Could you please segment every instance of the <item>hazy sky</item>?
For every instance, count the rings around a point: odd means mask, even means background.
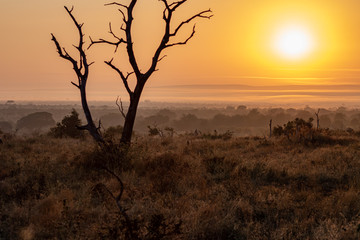
[[[319,0],[315,1],[259,0],[189,0],[189,2],[177,11],[177,23],[202,10],[211,8],[215,15],[211,20],[197,19],[196,35],[187,45],[169,49],[164,52],[167,56],[158,66],[159,70],[150,79],[146,87],[143,99],[158,100],[211,100],[212,91],[201,90],[199,95],[196,94],[197,88],[192,89],[189,85],[242,85],[265,86],[300,85],[323,85],[325,91],[339,90],[333,85],[358,85],[360,73],[360,4],[359,0]],[[113,30],[120,34],[121,17],[116,7],[102,6],[109,1],[98,1],[80,0],[74,1],[16,0],[1,0],[0,15],[0,100],[79,100],[77,89],[70,84],[76,78],[69,63],[59,58],[52,42],[50,33],[54,33],[62,45],[74,53],[72,45],[78,42],[76,29],[62,6],[74,6],[74,14],[79,22],[85,22],[84,31],[87,43],[89,34],[93,39],[104,38],[111,39],[108,29],[109,21],[113,22]],[[114,58],[118,66],[126,72],[132,70],[128,67],[126,52],[120,49],[114,55],[114,48],[98,45],[88,51],[88,58],[96,63],[92,65],[88,86],[89,100],[113,100],[118,95],[128,99],[121,82],[117,75],[102,62]],[[152,54],[159,42],[163,27],[161,2],[154,0],[139,0],[136,8],[133,32],[136,57],[144,70],[150,62]],[[289,58],[281,47],[286,44],[287,34],[294,33],[295,41],[300,41],[300,57]],[[255,94],[230,95],[218,93],[213,100],[270,100]],[[191,31],[192,26],[188,25],[178,36],[178,40],[185,39]],[[188,86],[184,97],[176,89],[168,86],[183,85]],[[351,101],[360,100],[358,93],[352,90]],[[306,50],[301,44],[307,40],[311,46]],[[338,96],[328,95],[333,99],[337,97],[344,98],[347,94],[342,93]],[[172,98],[172,88],[176,97]],[[279,92],[272,90],[274,96]],[[295,48],[290,44],[290,51]],[[302,100],[306,94],[302,93]]]

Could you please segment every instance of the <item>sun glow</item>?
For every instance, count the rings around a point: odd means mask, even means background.
[[[306,28],[298,26],[288,26],[281,29],[276,33],[273,41],[273,45],[274,51],[282,57],[291,60],[295,60],[302,59],[308,55],[314,48],[314,40],[311,34]]]
[[[247,68],[256,74],[271,76],[282,77],[313,77],[314,69],[330,69],[339,64],[341,65],[348,56],[345,51],[349,46],[340,43],[352,40],[348,35],[347,26],[339,17],[335,18],[337,13],[331,8],[317,1],[303,0],[305,1],[279,1],[275,0],[257,8],[257,14],[246,16],[251,24],[244,26],[243,31],[235,41],[237,43],[243,43],[239,49],[238,53],[239,57],[239,66],[244,64],[244,57],[247,63],[253,68]],[[316,72],[316,76],[324,74]],[[294,83],[290,79],[286,83]],[[282,3],[275,6],[274,2]]]

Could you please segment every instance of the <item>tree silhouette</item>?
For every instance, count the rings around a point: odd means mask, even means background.
[[[65,8],[77,28],[79,35],[79,42],[77,46],[74,46],[77,50],[79,54],[79,59],[78,61],[69,55],[65,48],[61,47],[55,36],[52,33],[52,41],[54,41],[56,47],[60,57],[72,63],[73,67],[78,79],[78,83],[70,82],[80,90],[82,106],[87,121],[87,125],[83,126],[77,127],[82,130],[88,130],[92,137],[98,142],[104,142],[103,138],[100,132],[100,122],[98,128],[93,121],[92,116],[90,110],[88,106],[86,95],[86,86],[89,74],[89,67],[94,62],[88,63],[87,57],[85,53],[84,46],[84,35],[82,29],[83,24],[79,24],[75,18],[72,13],[73,7],[69,10],[65,5]]]
[[[121,26],[121,30],[125,33],[125,38],[117,36],[112,30],[110,22],[109,27],[109,32],[116,41],[112,41],[101,39],[94,41],[91,39],[90,47],[95,44],[109,44],[115,46],[115,53],[120,44],[125,44],[126,46],[129,62],[133,71],[126,74],[113,64],[113,59],[104,62],[118,73],[129,95],[130,103],[125,117],[125,121],[121,139],[121,143],[128,144],[130,143],[138,106],[142,92],[146,83],[150,77],[157,69],[157,64],[167,55],[161,56],[163,50],[175,46],[187,44],[190,39],[195,35],[195,23],[191,33],[184,41],[176,42],[171,42],[170,40],[177,35],[183,26],[198,18],[205,18],[209,19],[212,17],[212,13],[211,9],[202,11],[183,21],[173,29],[171,28],[174,12],[188,0],[184,0],[172,2],[165,0],[160,0],[164,5],[163,15],[162,17],[165,23],[164,33],[161,41],[152,58],[151,65],[146,71],[140,70],[135,55],[133,45],[132,29],[133,19],[134,21],[133,12],[138,0],[131,0],[128,5],[116,2],[109,3],[105,5],[114,5],[119,7],[119,10],[122,15],[125,28]],[[128,80],[130,76],[134,74],[137,82],[133,91],[129,86]]]
[[[180,45],[185,45],[195,35],[195,23],[193,26],[192,31],[184,41],[174,42],[170,40],[175,37],[183,27],[198,18],[203,18],[210,19],[213,15],[210,9],[202,11],[183,21],[174,28],[171,28],[174,12],[189,0],[172,1],[164,0],[160,0],[164,6],[162,17],[165,23],[164,33],[161,41],[152,58],[151,65],[146,71],[140,70],[135,55],[132,37],[133,12],[138,0],[131,0],[128,5],[116,2],[105,4],[106,6],[111,5],[118,6],[119,10],[122,15],[125,26],[120,28],[125,33],[125,37],[119,37],[112,31],[111,22],[109,25],[109,32],[115,40],[113,41],[102,39],[94,41],[90,38],[91,42],[88,48],[96,44],[107,44],[115,46],[115,52],[121,44],[125,44],[127,51],[129,62],[133,71],[126,74],[113,64],[113,59],[104,62],[118,73],[130,98],[130,104],[126,113],[122,136],[120,142],[124,144],[130,144],[137,110],[142,92],[146,83],[150,77],[157,69],[158,63],[167,55],[161,56],[164,49]],[[87,57],[85,53],[82,28],[83,24],[79,24],[72,13],[73,8],[69,10],[66,6],[65,8],[78,30],[79,34],[79,44],[75,47],[79,53],[79,62],[70,56],[66,50],[61,46],[52,33],[52,40],[55,44],[60,57],[67,60],[72,63],[73,67],[78,79],[78,84],[71,82],[80,90],[82,105],[87,121],[87,125],[80,128],[88,130],[95,140],[99,142],[104,141],[100,133],[99,128],[95,126],[86,99],[86,85],[89,73],[89,66],[93,63],[88,63]],[[131,75],[135,75],[136,83],[134,90],[130,88],[128,81]]]

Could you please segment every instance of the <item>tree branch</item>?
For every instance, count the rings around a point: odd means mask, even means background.
[[[88,125],[78,126],[77,125],[77,129],[80,130],[89,130],[89,125],[87,124]]]
[[[80,88],[81,87],[73,82],[71,82],[71,84],[78,88],[79,90]]]
[[[79,35],[79,42],[78,46],[74,46],[78,51],[80,56],[79,59],[79,66],[77,61],[72,57],[70,55],[66,50],[66,49],[61,47],[55,36],[52,33],[52,39],[51,39],[55,44],[57,51],[61,57],[71,62],[75,71],[79,78],[79,87],[82,84],[86,84],[86,82],[82,83],[80,81],[80,79],[84,79],[87,78],[89,70],[89,66],[92,64],[88,64],[85,52],[83,49],[84,42],[83,39],[84,35],[82,31],[82,28],[83,24],[79,24],[75,18],[72,13],[73,9],[74,8],[68,9],[65,5],[64,7],[69,15],[73,21],[78,31]],[[82,72],[83,68],[84,70],[82,74]]]
[[[193,20],[197,18],[205,18],[209,19],[214,16],[212,14],[210,15],[206,15],[204,14],[208,14],[212,13],[211,9],[207,10],[206,10],[199,13],[193,16],[185,21],[184,21],[180,24],[179,25],[172,34],[170,34],[171,37],[176,35],[180,29],[184,26],[184,24],[190,23]]]
[[[137,0],[131,0],[131,1],[127,9],[128,11],[127,16],[128,14],[128,19],[126,23],[126,31],[125,29],[126,35],[127,49],[129,60],[130,63],[134,71],[134,72],[138,79],[139,79],[142,74],[141,73],[138,65],[136,59],[133,47],[132,35],[131,28],[132,30],[133,14],[133,10],[137,2]]]
[[[164,47],[166,48],[179,45],[183,45],[187,44],[187,43],[195,34],[195,29],[196,25],[194,25],[193,28],[191,35],[184,41],[183,42],[179,42],[170,44],[168,44]]]
[[[119,176],[116,175],[116,174],[106,167],[103,167],[103,169],[114,177],[116,178],[120,185],[120,192],[115,198],[115,196],[111,191],[106,188],[109,193],[113,198],[116,202],[119,209],[124,216],[129,223],[128,219],[129,219],[124,208],[121,206],[120,201],[123,194],[124,189],[124,185],[122,181]]]
[[[77,67],[77,64],[75,60],[71,57],[69,55],[64,48],[62,48],[56,38],[53,34],[51,34],[52,38],[51,40],[54,42],[58,53],[60,57],[65,59],[69,61],[74,64],[75,62]]]
[[[95,44],[104,43],[115,46],[115,52],[116,52],[120,44],[125,43],[127,42],[122,38],[118,38],[120,37],[116,36],[112,30],[111,23],[109,23],[109,32],[112,36],[118,40],[117,42],[113,42],[106,40],[102,38],[97,41],[92,40],[91,36],[90,39],[91,43],[88,48],[88,49],[93,45]]]
[[[171,9],[171,11],[174,11],[188,0],[181,0],[183,1],[179,1],[171,3],[169,6]]]
[[[124,208],[122,206],[120,202],[124,191],[124,185],[122,181],[119,176],[109,169],[107,167],[103,166],[102,168],[111,175],[116,178],[120,185],[120,191],[118,195],[116,196],[103,184],[106,190],[109,194],[115,201],[118,208],[120,212],[125,219],[127,226],[128,230],[127,228],[128,234],[131,236],[127,236],[127,238],[132,239],[137,239],[134,234],[133,232],[133,228],[132,223],[129,216],[128,216],[126,212],[127,210]]]
[[[127,91],[131,98],[133,94],[133,93],[130,88],[128,84],[128,80],[129,76],[133,74],[135,72],[128,73],[127,76],[124,75],[122,71],[112,64],[113,59],[109,60],[111,61],[105,61],[105,63],[117,72],[120,76]]]
[[[167,55],[165,55],[159,59],[158,62],[162,61],[166,56],[167,58]]]
[[[123,104],[121,100],[121,98],[119,98],[119,95],[116,100],[116,104],[118,107],[118,108],[124,119],[126,118],[126,113],[125,115]],[[119,101],[120,103],[120,104],[118,103]]]
[[[88,69],[89,65],[87,64],[87,60],[85,52],[83,49],[84,41],[83,39],[84,35],[82,31],[83,23],[81,24],[79,24],[75,18],[72,13],[73,9],[73,6],[70,11],[65,5],[64,7],[70,16],[78,30],[79,36],[79,45],[75,47],[78,49],[80,56],[80,65],[78,68],[79,72],[81,72],[81,69],[84,68],[84,72],[83,76],[88,76]]]
[[[123,18],[123,20],[126,24],[127,21],[125,15],[125,13],[120,9],[117,10],[122,14]],[[122,29],[122,28],[121,27],[121,29]]]
[[[165,31],[161,42],[155,53],[153,58],[151,67],[149,69],[145,74],[147,79],[156,69],[157,63],[164,58],[160,58],[161,52],[165,49],[174,46],[187,44],[190,39],[195,35],[195,25],[193,26],[193,30],[188,38],[181,42],[172,43],[168,44],[171,38],[176,36],[177,34],[184,25],[192,21],[197,18],[205,18],[209,19],[213,16],[211,9],[205,10],[200,12],[196,14],[184,21],[179,24],[175,29],[173,33],[170,33],[170,25],[172,18],[173,14],[177,8],[183,4],[188,0],[183,0],[174,2],[169,4],[167,0],[160,0],[164,3],[165,7],[163,14],[163,18],[165,22]]]
[[[115,2],[110,3],[104,4],[104,6],[115,5],[123,7],[127,9],[128,9],[128,5],[127,7],[126,5]]]

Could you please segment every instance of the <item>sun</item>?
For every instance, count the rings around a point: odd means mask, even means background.
[[[300,60],[304,58],[310,54],[314,49],[314,38],[309,30],[302,26],[286,26],[278,30],[274,36],[273,43],[273,48],[275,53],[288,60]]]

